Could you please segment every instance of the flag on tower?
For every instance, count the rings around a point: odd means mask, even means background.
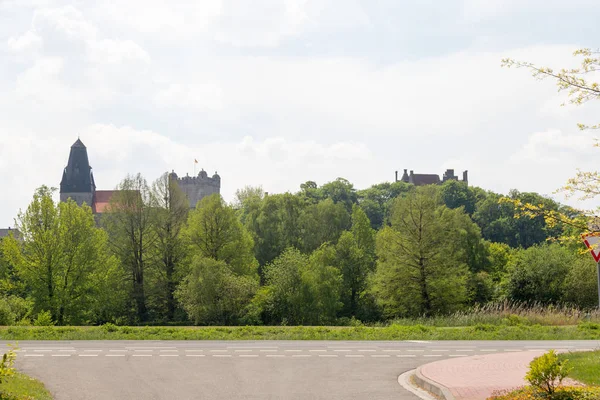
[[[198,164],[198,162],[196,158],[194,161],[195,164]]]

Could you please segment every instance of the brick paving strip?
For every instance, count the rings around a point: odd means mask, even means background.
[[[525,378],[530,362],[535,358],[545,353],[543,350],[480,355],[442,360],[421,366],[419,370],[422,376],[446,388],[456,400],[484,400],[491,396],[494,391],[503,391],[515,389],[526,384]]]

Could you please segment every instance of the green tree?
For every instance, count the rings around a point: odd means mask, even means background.
[[[109,245],[112,251],[120,261],[122,267],[130,277],[131,287],[131,297],[135,306],[136,318],[140,321],[146,321],[148,317],[146,276],[152,265],[152,252],[156,248],[157,238],[156,232],[153,226],[153,212],[151,192],[146,180],[139,174],[132,176],[127,176],[118,186],[118,190],[114,194],[106,211],[103,215],[102,222],[109,235]]]
[[[413,185],[403,182],[398,182],[390,183],[386,182],[373,185],[369,188],[361,190],[357,192],[358,201],[360,206],[365,212],[370,219],[372,228],[378,230],[382,228],[385,223],[389,220],[390,213],[390,209],[394,200],[398,197],[404,196],[415,188]]]
[[[242,323],[247,312],[246,307],[256,293],[259,287],[258,280],[253,277],[236,274],[225,262],[203,257],[195,257],[189,273],[183,280],[177,289],[176,296],[182,306],[192,320],[198,325],[234,325]]]
[[[598,294],[597,271],[596,264],[588,254],[578,256],[576,261],[572,264],[564,281],[564,285],[563,300],[568,303],[573,304],[581,308],[588,309],[592,309],[598,307]]]
[[[441,198],[443,202],[447,207],[452,209],[456,208],[463,207],[467,214],[472,215],[475,210],[476,200],[475,194],[467,184],[466,182],[452,180],[448,180],[441,185]]]
[[[35,313],[48,310],[57,324],[74,324],[86,322],[87,312],[95,297],[102,289],[101,270],[114,266],[115,260],[106,254],[107,236],[105,232],[97,228],[90,207],[86,205],[80,207],[72,200],[56,204],[52,201],[52,189],[41,187],[36,191],[32,202],[24,212],[20,212],[17,218],[17,227],[21,233],[23,241],[10,237],[2,241],[3,250],[10,263],[15,266],[18,274],[26,286],[33,301]]]
[[[273,261],[266,269],[267,284],[266,289],[261,293],[267,298],[262,301],[268,315],[267,322],[283,322],[291,324],[321,324],[333,322],[341,305],[339,301],[341,280],[340,272],[334,267],[329,266],[322,261],[328,258],[317,252],[311,258],[295,249],[290,248]]]
[[[471,223],[462,209],[450,209],[440,204],[437,189],[430,187],[419,187],[416,191],[405,198],[396,199],[391,218],[392,225],[381,230],[377,237],[377,249],[378,263],[373,279],[373,291],[388,316],[429,315],[455,311],[467,303],[469,296],[467,288],[469,273],[464,237],[467,225]]]
[[[160,277],[164,287],[162,296],[165,303],[167,320],[174,320],[176,305],[174,293],[180,278],[178,273],[186,254],[186,244],[181,233],[185,225],[189,209],[189,203],[185,194],[179,187],[177,181],[171,178],[170,174],[165,173],[152,184],[152,225],[156,239],[154,256],[156,259],[154,264],[158,266]]]
[[[310,253],[318,248],[325,243],[335,243],[343,231],[348,230],[351,225],[351,218],[343,203],[334,203],[332,199],[327,199],[315,204],[310,205],[305,208],[300,216],[298,221],[301,232],[301,248],[305,253]]]
[[[214,194],[201,200],[197,205],[196,209],[190,212],[187,223],[186,234],[192,246],[192,252],[206,258],[225,262],[237,275],[252,275],[256,273],[257,262],[254,256],[254,242],[251,235],[237,218],[235,210],[224,202],[220,195]]]
[[[522,302],[538,302],[546,304],[558,303],[564,298],[565,290],[565,279],[569,274],[572,265],[577,262],[577,255],[557,243],[532,246],[527,249],[516,251],[511,258],[508,267],[508,273],[505,285],[508,298]]]
[[[343,178],[338,178],[335,180],[325,184],[321,187],[321,191],[324,197],[333,200],[334,203],[339,203],[343,204],[348,212],[352,210],[353,205],[357,203],[357,194],[352,184],[347,180]]]

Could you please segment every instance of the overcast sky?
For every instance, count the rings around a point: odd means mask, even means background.
[[[564,98],[550,81],[538,82],[527,71],[501,68],[501,58],[510,57],[556,67],[573,65],[572,51],[580,47],[598,47],[600,6],[596,0],[200,0],[77,0],[0,0],[0,227],[11,225],[19,209],[27,207],[35,188],[43,184],[58,187],[72,143],[80,136],[86,145],[98,189],[112,189],[126,174],[140,172],[150,181],[173,169],[180,175],[193,174],[194,159],[212,175],[216,170],[222,177],[222,195],[230,202],[236,189],[249,185],[261,185],[268,192],[296,191],[308,179],[321,184],[342,176],[361,188],[393,179],[395,170],[411,169],[419,173],[443,173],[444,169],[469,170],[470,184],[503,193],[513,188],[550,195],[578,169],[597,169],[599,153],[592,146],[593,134],[578,131],[576,122],[598,123],[597,105],[559,107]]]

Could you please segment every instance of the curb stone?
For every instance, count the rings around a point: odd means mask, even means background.
[[[443,399],[448,400],[455,400],[454,396],[448,388],[424,376],[421,372],[421,368],[419,366],[415,371],[413,378],[416,385],[425,390],[430,392]]]

